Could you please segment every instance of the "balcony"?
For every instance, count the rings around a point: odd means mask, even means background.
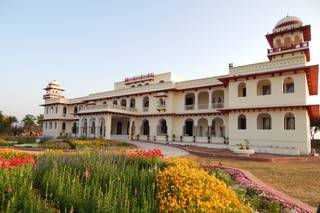
[[[224,103],[212,103],[212,107],[211,105],[212,109],[224,108],[222,107],[224,107]]]
[[[200,110],[204,109],[208,109],[209,107],[209,105],[207,104],[198,104],[198,109]]]
[[[195,109],[195,105],[185,105],[185,110],[194,110]]]
[[[103,104],[101,105],[90,105],[83,107],[80,111],[79,109],[79,113],[86,113],[97,112],[107,110],[116,111],[120,111],[128,113],[133,113],[137,112],[137,109],[135,108],[127,107],[119,105],[109,104]]]
[[[290,52],[298,49],[305,50],[303,49],[308,49],[309,47],[309,43],[307,42],[303,42],[303,43],[295,45],[290,46],[288,47],[284,47],[268,49],[268,56],[270,55],[274,55],[279,53],[280,52]]]

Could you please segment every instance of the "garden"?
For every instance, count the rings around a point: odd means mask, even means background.
[[[54,150],[38,154],[10,149],[0,149],[0,201],[0,212],[291,212],[291,207],[262,193],[249,185],[244,184],[239,177],[230,171],[217,168],[204,169],[198,162],[184,158],[165,158],[159,149],[150,150],[130,149],[118,153],[110,152],[106,149],[97,148],[85,149],[80,148],[72,152],[64,152],[60,150]],[[85,144],[85,140],[76,144],[81,147]]]

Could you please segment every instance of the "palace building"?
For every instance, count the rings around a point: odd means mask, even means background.
[[[43,137],[49,137],[65,136],[124,140],[134,140],[151,141],[198,145],[198,146],[231,149],[247,141],[256,152],[280,154],[299,155],[309,154],[311,150],[310,139],[310,119],[320,119],[319,104],[310,104],[310,96],[318,95],[318,65],[308,65],[310,58],[309,42],[311,41],[311,25],[304,25],[299,17],[287,16],[279,21],[275,26],[272,33],[265,35],[270,47],[267,51],[268,61],[260,63],[238,66],[229,65],[229,73],[222,76],[216,76],[185,81],[178,77],[174,73],[150,74],[127,78],[120,82],[115,82],[113,90],[71,99],[64,97],[64,89],[60,83],[53,81],[45,88],[44,103],[44,114]]]

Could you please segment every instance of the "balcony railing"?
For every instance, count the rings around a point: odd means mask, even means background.
[[[198,109],[201,109],[199,110],[204,109],[208,109],[209,107],[209,105],[207,104],[198,104]]]
[[[224,104],[222,103],[212,103],[212,109],[223,108],[224,106]]]
[[[300,44],[294,45],[287,47],[282,47],[278,48],[268,49],[268,54],[271,54],[276,53],[281,51],[290,50],[296,49],[305,48],[309,47],[309,45],[307,41],[305,42],[304,42]]]
[[[125,85],[126,84],[134,83],[146,80],[150,80],[154,79],[155,76],[154,73],[148,73],[148,74],[137,76],[125,78],[124,83],[125,81]]]
[[[195,106],[193,105],[185,105],[185,110],[194,110],[195,108]]]
[[[86,110],[103,109],[110,108],[114,109],[118,109],[132,112],[136,112],[137,110],[138,109],[134,108],[118,105],[110,104],[112,105],[108,104],[103,104],[101,105],[90,105],[83,107],[80,111],[80,112]]]

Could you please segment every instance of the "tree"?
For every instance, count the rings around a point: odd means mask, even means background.
[[[17,118],[14,116],[9,116],[2,114],[1,110],[0,112],[0,133],[4,133],[10,131],[12,128],[13,124],[18,122]]]
[[[29,115],[26,115],[22,120],[24,130],[25,128],[28,131],[30,131],[38,126],[36,124],[36,120],[37,120],[35,116],[33,115],[27,114]]]
[[[43,114],[39,114],[41,115],[37,116],[37,124],[40,128],[41,130],[43,127],[43,123],[44,115]]]

